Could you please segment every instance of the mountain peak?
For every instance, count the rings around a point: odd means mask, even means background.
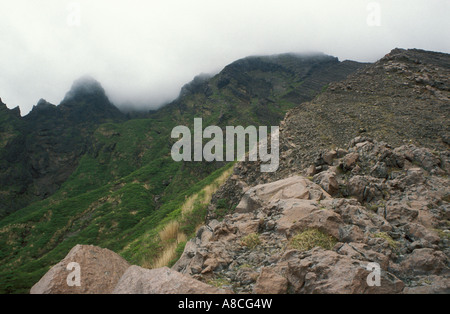
[[[20,108],[18,106],[12,109],[9,109],[5,103],[4,104],[1,98],[0,99],[0,110],[5,112],[12,113],[14,116],[19,117],[21,116],[20,112]]]
[[[66,95],[63,101],[63,103],[73,100],[77,101],[84,98],[93,98],[107,100],[107,95],[106,97],[105,91],[100,83],[92,77],[88,75],[86,75],[74,81],[70,90]]]
[[[56,106],[48,102],[44,99],[40,99],[37,104],[37,105],[32,108],[35,109],[33,108],[39,109],[43,109],[52,108],[56,107]]]
[[[111,119],[115,121],[122,121],[125,117],[109,100],[103,88],[99,82],[90,76],[83,76],[75,81],[58,108],[66,115],[70,115],[72,122],[89,122],[97,123]]]

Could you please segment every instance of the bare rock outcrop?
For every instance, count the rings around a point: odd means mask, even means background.
[[[237,164],[235,174],[217,194],[216,198],[225,197],[240,189],[241,198],[234,211],[220,220],[214,219],[214,202],[210,207],[209,221],[187,245],[180,260],[174,265],[174,269],[202,280],[219,279],[236,292],[253,293],[376,293],[450,293],[449,206],[449,153],[434,151],[409,144],[395,148],[383,142],[361,136],[352,140],[346,149],[336,149],[324,154],[304,171],[315,175],[308,179],[297,174],[280,180],[270,181],[270,174],[264,179],[270,182],[251,186],[251,182],[243,182],[240,174],[245,164]],[[381,286],[369,286],[366,280],[370,272],[365,267],[371,263],[379,265],[381,273]],[[297,247],[299,236],[304,243]],[[308,238],[310,230],[316,239]]]
[[[166,267],[155,269],[145,269],[138,266],[130,266],[127,270],[118,283],[113,292],[113,294],[222,294],[228,292],[224,290],[216,288],[170,269]]]
[[[112,292],[121,277],[130,266],[129,263],[117,254],[109,250],[89,245],[76,245],[63,260],[49,270],[31,289],[30,294],[108,294]],[[76,279],[71,276],[74,271],[78,272],[79,278],[79,287],[76,283]],[[77,263],[79,268],[72,268],[71,263]],[[75,280],[75,284],[71,283]]]
[[[282,258],[277,268],[284,268],[286,276],[291,284],[291,289],[293,293],[322,294],[341,294],[386,293],[390,294],[403,292],[402,291],[405,286],[403,282],[388,272],[381,272],[380,277],[380,286],[369,286],[366,282],[371,273],[367,268],[368,262],[359,260],[331,251],[326,251],[320,248],[316,248],[308,252],[302,253],[295,251],[288,251]]]
[[[109,250],[89,245],[76,245],[63,260],[49,270],[31,289],[30,294],[148,294],[220,294],[233,292],[231,291],[217,288],[165,267],[156,269],[145,269],[138,266],[132,266],[117,254]],[[73,263],[77,263],[77,268],[73,268]],[[78,282],[74,276],[79,276]]]
[[[261,273],[258,278],[254,287],[253,292],[257,294],[283,294],[287,293],[288,289],[288,285],[289,283],[287,279],[282,275],[276,272],[274,268],[265,267],[261,269]]]
[[[345,265],[347,260],[354,260],[358,265],[370,262],[378,263],[388,278],[394,278],[391,292],[416,293],[450,293],[450,263],[450,180],[449,123],[448,119],[449,77],[448,54],[430,53],[419,50],[394,49],[389,55],[340,82],[331,84],[326,91],[308,103],[304,103],[288,112],[280,125],[280,162],[278,170],[272,174],[258,171],[260,163],[248,162],[238,163],[232,176],[213,198],[204,230],[215,234],[217,230],[227,230],[225,242],[219,234],[208,239],[194,239],[189,248],[189,254],[182,257],[183,263],[178,264],[180,271],[195,272],[195,276],[226,277],[236,291],[252,292],[263,269],[270,267],[289,280],[289,291],[304,292],[326,292],[325,285],[338,285],[329,275],[340,275],[339,271],[333,272],[333,266],[307,273],[303,286],[298,286],[294,275],[281,271],[282,256],[290,247],[296,236],[309,229],[314,229],[337,240],[334,247],[326,247],[325,254],[308,247],[298,258],[311,260],[312,265],[324,265],[316,262],[315,255],[330,256],[338,253],[340,265]],[[248,193],[266,185],[300,174],[310,179],[330,196],[323,199],[290,199],[283,196],[277,201],[270,196],[270,202],[261,202],[262,196]],[[247,209],[246,215],[259,224],[257,235],[251,237],[260,239],[257,246],[238,246],[247,236],[236,227],[236,220],[249,221],[232,209],[238,205]],[[223,248],[227,249],[227,258],[207,268],[201,262],[219,256]],[[222,219],[222,211],[216,210],[218,202],[229,205],[229,215]],[[361,287],[354,290],[341,285],[342,291],[353,293],[375,292]],[[342,266],[343,273],[353,274],[352,269]],[[195,261],[195,268],[190,267],[189,258]],[[402,290],[398,280],[405,284]]]
[[[294,176],[289,178],[249,189],[245,194],[235,213],[225,217],[223,221],[213,220],[199,230],[197,237],[189,242],[180,260],[174,265],[173,269],[203,280],[210,280],[216,278],[224,278],[236,292],[275,293],[293,292],[298,293],[400,293],[404,286],[403,282],[385,269],[382,279],[384,287],[368,287],[366,279],[369,273],[363,266],[373,262],[379,263],[387,269],[392,251],[384,242],[375,247],[361,246],[360,242],[378,241],[374,231],[384,230],[383,226],[389,224],[384,218],[372,215],[357,200],[334,199],[317,184],[300,176]],[[335,246],[325,249],[303,252],[295,249],[293,242],[296,236],[306,230],[314,230],[335,240]],[[342,249],[345,244],[350,247]]]

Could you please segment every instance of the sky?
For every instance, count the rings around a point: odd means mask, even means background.
[[[142,109],[156,108],[176,98],[182,86],[201,73],[215,74],[235,60],[252,55],[267,55],[290,52],[321,52],[346,60],[374,62],[394,48],[415,48],[450,53],[449,29],[450,0],[444,0],[238,0],[60,0],[0,0],[0,97],[9,108],[20,107],[22,115],[26,115],[41,98],[58,105],[75,80],[89,74],[101,83],[112,102],[118,106],[129,104]]]

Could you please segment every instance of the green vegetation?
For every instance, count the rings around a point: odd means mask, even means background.
[[[219,199],[217,202],[216,207],[214,210],[214,212],[219,220],[222,219],[228,214],[233,211],[233,207],[232,207],[228,204],[228,200],[224,199]]]
[[[442,199],[442,201],[449,202],[450,204],[450,194],[446,194]]]
[[[366,203],[365,206],[369,211],[377,213],[375,212],[377,212],[379,208],[384,208],[386,205],[384,201],[380,201],[382,202],[374,203]]]
[[[260,245],[261,243],[260,237],[259,234],[255,233],[252,233],[242,238],[240,243],[241,243],[242,246],[245,246],[249,248],[250,249],[254,249]]]
[[[199,163],[188,166],[182,163],[177,163],[172,160],[166,134],[170,132],[171,121],[133,120],[118,124],[104,124],[94,134],[94,148],[101,148],[83,156],[77,169],[63,185],[60,190],[48,199],[34,203],[12,214],[0,221],[0,254],[2,266],[0,270],[0,293],[26,293],[33,284],[53,265],[63,258],[75,244],[92,244],[107,248],[119,253],[131,263],[140,265],[149,266],[163,253],[164,247],[156,239],[158,229],[169,217],[181,216],[179,211],[185,198],[200,191],[222,174],[223,170],[213,172],[217,165],[204,165]],[[181,221],[181,229],[185,234],[192,236],[197,226],[203,222],[206,212],[206,206],[202,203],[195,206]],[[175,244],[174,249],[178,248],[178,256],[183,247],[182,241]],[[144,235],[153,240],[149,241],[140,241]],[[230,169],[232,163],[222,169]]]
[[[387,232],[381,232],[371,235],[375,238],[380,238],[386,240],[389,245],[390,248],[395,249],[398,247],[398,243],[394,240],[392,238]]]
[[[296,235],[290,240],[289,247],[301,251],[307,251],[312,249],[316,247],[320,247],[326,250],[332,250],[337,242],[335,238],[320,231],[316,229],[308,229]]]
[[[441,239],[445,239],[450,240],[450,232],[449,230],[445,230],[444,232],[444,230],[435,228],[436,229],[433,229],[439,236]]]
[[[156,211],[152,193],[143,186],[149,183],[135,182],[135,178],[139,176],[146,168],[127,178],[122,187],[114,191],[114,187],[122,185],[113,184],[66,200],[53,202],[53,198],[33,205],[12,215],[1,221],[0,228],[0,255],[2,259],[1,284],[3,293],[18,292],[27,292],[31,284],[35,283],[53,265],[63,258],[75,244],[92,244],[108,248],[119,253],[130,262],[134,264],[148,266],[161,255],[163,247],[157,237],[158,231],[168,221],[181,217],[181,208],[185,199],[189,196],[199,192],[233,165],[231,164],[221,170],[217,171],[172,199],[167,201]],[[180,229],[191,237],[194,233],[196,227],[204,221],[206,205],[201,206],[197,202],[192,211],[181,220]],[[184,240],[176,245],[178,252],[182,250]],[[161,165],[158,169],[164,171],[168,166]],[[13,252],[20,252],[20,259],[15,256]],[[24,245],[24,240],[34,245]],[[14,224],[9,224],[9,220],[15,220]]]
[[[223,287],[231,285],[231,283],[229,279],[220,277],[216,277],[216,278],[210,280],[206,283],[217,288],[223,288]]]

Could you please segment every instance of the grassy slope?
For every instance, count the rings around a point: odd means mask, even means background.
[[[0,293],[28,292],[29,288],[53,265],[63,258],[75,244],[94,244],[119,252],[131,262],[139,265],[152,263],[164,249],[158,247],[159,241],[142,241],[142,236],[148,239],[169,214],[174,219],[186,198],[198,192],[221,175],[223,170],[219,170],[208,176],[215,168],[210,166],[208,171],[197,171],[203,164],[197,163],[188,167],[182,163],[175,163],[170,156],[171,143],[168,136],[172,123],[169,121],[133,120],[120,124],[104,124],[96,131],[94,149],[83,157],[78,168],[58,192],[48,199],[33,204],[12,214],[0,221],[0,258],[2,265],[0,272]],[[197,212],[192,221],[183,221],[184,228],[193,229],[204,217]]]
[[[90,156],[85,156],[76,172],[57,194],[46,200],[34,204],[9,216],[0,222],[0,257],[2,261],[1,282],[1,292],[25,292],[54,264],[64,257],[75,244],[94,244],[119,252],[123,251],[123,255],[132,263],[142,264],[144,255],[146,262],[150,258],[156,258],[160,252],[157,241],[147,245],[134,246],[130,249],[123,249],[143,235],[151,234],[169,213],[174,217],[187,196],[198,192],[206,185],[211,183],[222,171],[214,173],[203,181],[198,182],[200,178],[195,178],[191,173],[187,174],[180,163],[173,162],[166,148],[160,147],[145,165],[127,175],[121,177],[122,172],[130,171],[133,166],[140,167],[123,161],[130,160],[129,156],[139,151],[140,142],[137,138],[135,143],[126,146],[132,150],[119,150],[122,158],[110,157],[108,167],[117,171],[105,172],[101,170],[101,165],[95,164],[105,162],[100,153],[95,159]],[[160,183],[170,177],[176,178],[167,187]],[[144,122],[140,121],[127,122],[141,129]],[[162,199],[158,202],[154,202],[157,195]],[[171,184],[184,189],[171,188]],[[107,124],[106,128],[113,127]]]

